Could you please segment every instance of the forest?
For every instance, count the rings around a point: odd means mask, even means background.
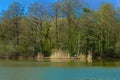
[[[20,56],[25,57],[34,57],[34,58],[39,54],[43,55],[45,57],[50,57],[53,52],[54,51],[58,51],[67,52],[70,56],[71,57],[75,55],[78,56],[81,54],[83,54],[87,56],[89,52],[91,52],[93,57],[93,59],[101,58],[102,59],[119,59],[120,57],[120,8],[115,8],[113,4],[107,3],[103,3],[97,10],[93,10],[86,6],[85,2],[82,0],[56,0],[58,1],[48,4],[44,4],[38,1],[36,1],[33,3],[29,5],[27,9],[19,2],[13,2],[6,10],[2,10],[0,16],[0,58],[3,59],[16,59]]]

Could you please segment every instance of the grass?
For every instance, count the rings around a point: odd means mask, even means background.
[[[55,50],[53,50],[51,55],[50,58],[53,59],[65,59],[68,58],[66,59],[70,58],[70,56],[68,52],[69,51],[64,51],[60,49],[57,50],[56,48]]]

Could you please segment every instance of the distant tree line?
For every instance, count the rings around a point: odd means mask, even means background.
[[[14,2],[9,6],[7,10],[3,10],[0,19],[0,58],[17,58],[20,56],[28,57],[30,56],[34,57],[38,55],[38,54],[42,54],[46,57],[50,56],[53,49],[57,49],[66,50],[69,52],[70,56],[85,54],[87,55],[90,50],[93,54],[93,58],[96,59],[99,57],[103,59],[109,58],[114,59],[120,58],[120,9],[115,9],[113,5],[108,3],[104,4],[97,10],[93,10],[86,7],[85,6],[83,0],[57,0],[57,1],[48,5],[43,4],[38,1],[33,3],[29,6],[27,12],[26,10],[22,4],[18,2]]]

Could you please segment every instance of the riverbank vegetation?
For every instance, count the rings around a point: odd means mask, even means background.
[[[84,0],[57,0],[57,1],[48,5],[43,4],[38,1],[33,3],[29,6],[27,10],[26,10],[22,4],[18,2],[14,2],[9,6],[7,10],[3,10],[0,19],[0,58],[9,59],[17,59],[20,57],[31,57],[36,58],[38,54],[41,57],[54,57],[60,58],[57,56],[68,57],[73,57],[73,56],[77,57],[82,56],[82,58],[86,57],[96,59],[105,59],[109,58],[112,59],[116,59],[120,58],[120,9],[115,9],[113,5],[108,3],[103,3],[98,10],[92,10],[85,6],[86,4],[82,1]],[[91,57],[87,55],[92,55],[92,57]],[[63,53],[61,54],[58,53]]]

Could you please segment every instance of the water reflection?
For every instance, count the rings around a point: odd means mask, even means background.
[[[120,61],[119,60],[117,61],[94,61],[92,62],[82,61],[78,59],[42,59],[38,61],[0,61],[0,67],[51,67],[55,66],[62,67],[120,67]]]
[[[48,60],[34,61],[0,61],[0,79],[3,80],[120,80],[119,73],[120,75],[120,62],[118,61],[108,62],[110,61],[98,61],[100,62],[93,61],[92,63],[86,62],[88,61],[82,62],[80,62],[82,61],[77,59],[69,60],[55,60],[46,59]]]

